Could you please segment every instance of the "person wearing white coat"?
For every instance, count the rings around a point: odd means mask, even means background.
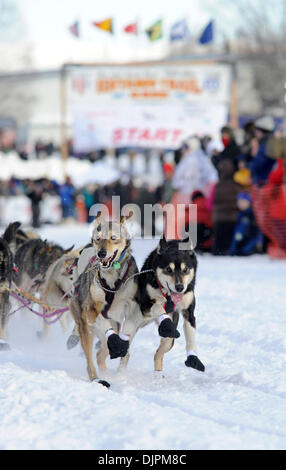
[[[209,196],[213,187],[218,180],[217,171],[206,154],[202,151],[199,139],[195,137],[190,137],[183,145],[183,156],[176,168],[172,183],[174,191],[171,203],[175,209],[175,216],[166,222],[165,235],[169,238],[181,238],[187,222],[181,211],[183,205],[190,205],[193,192],[199,190],[207,197]]]
[[[176,168],[172,184],[173,188],[179,193],[179,199],[187,201],[190,201],[191,196],[194,191],[198,190],[203,192],[207,197],[211,186],[215,184],[218,180],[218,176],[217,171],[208,157],[201,148],[199,139],[195,137],[191,137],[184,143],[183,150],[183,156]]]

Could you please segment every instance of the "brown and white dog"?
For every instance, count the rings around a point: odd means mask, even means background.
[[[82,348],[86,357],[88,374],[91,381],[95,380],[108,387],[109,383],[98,378],[92,355],[94,335],[100,339],[101,345],[97,355],[98,366],[102,369],[106,368],[105,362],[109,353],[111,359],[126,356],[129,346],[128,336],[119,335],[114,326],[123,323],[127,315],[132,318],[134,311],[139,308],[135,298],[137,291],[137,279],[135,275],[138,271],[136,263],[131,253],[131,240],[125,224],[126,220],[131,217],[132,213],[127,217],[121,217],[120,222],[111,222],[104,219],[100,212],[95,220],[95,224],[90,245],[83,249],[78,260],[77,272],[78,278],[75,285],[75,291],[70,303],[70,308],[75,321]]]

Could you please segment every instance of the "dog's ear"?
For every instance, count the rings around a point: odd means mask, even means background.
[[[157,252],[158,254],[162,254],[167,248],[167,241],[164,234],[163,234],[162,238],[161,238],[157,248]]]
[[[63,253],[66,254],[73,250],[74,246],[74,244],[69,248],[64,250]]]
[[[95,217],[94,222],[93,220],[94,230],[100,231],[101,229],[101,225],[104,221],[104,216],[102,212],[100,210]]]
[[[77,249],[72,252],[72,254],[74,257],[75,258],[79,256],[84,247],[81,247]]]
[[[190,235],[189,234],[182,240],[180,240],[179,244],[179,248],[185,250],[190,251],[190,254],[193,254],[194,250],[194,246]],[[180,244],[182,244],[181,248],[180,248]]]
[[[94,220],[94,225],[96,225],[103,222],[104,221],[104,217],[102,212],[100,210],[95,217]]]
[[[124,224],[126,221],[126,220],[130,219],[133,215],[134,214],[133,211],[130,211],[129,214],[125,215],[122,215],[120,219],[120,224]]]

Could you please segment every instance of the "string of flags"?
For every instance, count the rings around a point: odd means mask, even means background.
[[[169,34],[169,41],[171,42],[189,40],[191,36],[189,28],[186,19],[182,19],[171,26]],[[148,28],[143,31],[147,36],[150,42],[154,42],[164,37],[163,30],[163,20],[159,19]],[[198,39],[198,43],[204,45],[212,42],[214,38],[214,22],[212,19],[202,31]],[[113,35],[114,33],[114,22],[112,18],[107,18],[101,21],[95,21],[91,23],[94,27]],[[138,23],[136,20],[135,22],[128,24],[123,28],[123,32],[127,34],[137,36],[139,33],[139,28]],[[69,32],[75,37],[79,39],[81,37],[80,28],[80,23],[78,20],[68,27]]]

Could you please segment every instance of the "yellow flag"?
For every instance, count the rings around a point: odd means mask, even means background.
[[[92,22],[93,25],[98,28],[108,32],[112,34],[113,32],[113,21],[111,17],[100,22]]]

